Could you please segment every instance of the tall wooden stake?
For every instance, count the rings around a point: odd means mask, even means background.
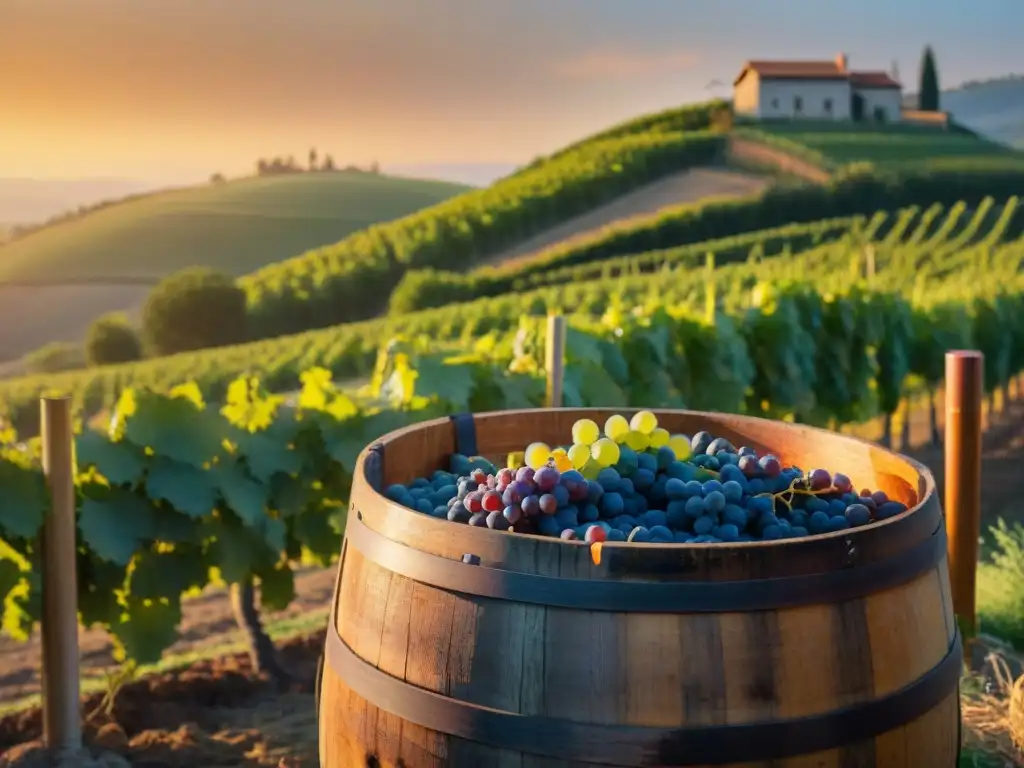
[[[546,403],[548,407],[563,407],[564,362],[566,331],[566,322],[564,317],[560,315],[550,315],[547,322],[546,355],[545,367],[547,375]]]
[[[41,400],[42,454],[43,469],[51,496],[52,508],[45,521],[42,533],[42,618],[41,622],[44,742],[50,750],[80,749],[82,744],[81,728],[77,604],[76,533],[72,414],[70,398],[45,398]]]
[[[945,384],[945,510],[948,539],[948,552],[953,608],[965,639],[968,643],[977,631],[976,606],[976,575],[980,544],[980,508],[983,375],[983,353],[976,351],[952,351],[946,353]]]

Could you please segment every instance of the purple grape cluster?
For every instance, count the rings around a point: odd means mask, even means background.
[[[849,529],[896,516],[908,509],[904,503],[889,499],[883,491],[857,490],[848,476],[818,468],[805,472],[797,467],[785,467],[774,454],[759,455],[750,447],[735,448],[729,441],[701,431],[691,438],[692,456],[686,461],[678,461],[673,451],[665,447],[638,452],[621,445],[620,461],[588,478],[576,470],[561,472],[550,463],[535,471],[528,467],[498,469],[484,459],[453,455],[450,472],[438,471],[430,478],[418,478],[408,485],[393,485],[385,491],[391,500],[429,515],[479,527],[549,536],[570,540],[651,543],[727,543],[799,538]]]

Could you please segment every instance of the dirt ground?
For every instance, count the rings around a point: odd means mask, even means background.
[[[673,174],[620,197],[607,204],[589,211],[524,241],[517,246],[495,255],[485,263],[492,266],[516,261],[556,244],[569,243],[584,238],[609,225],[632,218],[653,214],[669,206],[695,202],[703,198],[748,195],[761,191],[770,183],[771,177],[753,175],[730,170],[713,168],[700,168]]]

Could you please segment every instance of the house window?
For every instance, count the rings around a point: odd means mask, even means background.
[[[802,112],[803,104],[803,99],[799,96],[795,96],[793,102],[794,113],[798,113]]]
[[[826,98],[823,105],[824,107],[824,111],[828,114],[832,114],[833,106],[833,102],[831,98]]]

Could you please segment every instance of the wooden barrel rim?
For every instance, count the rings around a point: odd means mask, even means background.
[[[344,642],[333,623],[328,628],[326,646],[327,667],[334,671],[348,688],[374,706],[401,719],[438,732],[492,746],[564,760],[627,767],[717,765],[786,758],[831,749],[869,739],[905,725],[922,716],[958,689],[962,660],[962,643],[958,629],[943,660],[911,684],[886,696],[814,716],[769,722],[677,728],[585,723],[560,718],[514,713],[461,701],[416,686],[383,672],[361,658]]]
[[[873,453],[898,460],[919,476],[918,503],[897,517],[860,527],[798,539],[722,544],[631,544],[606,542],[602,546],[602,574],[610,578],[637,578],[643,575],[713,581],[724,563],[742,563],[751,558],[770,556],[775,567],[790,576],[856,567],[901,556],[944,527],[944,519],[930,471],[918,462],[859,439],[836,435],[818,428],[786,424],[786,428],[860,444]],[[540,418],[545,413],[565,409],[537,409],[457,415],[414,425],[390,432],[361,453],[354,474],[367,482],[353,484],[353,509],[358,511],[369,528],[380,531],[383,520],[401,521],[403,527],[416,526],[427,532],[441,532],[453,524],[406,508],[382,496],[386,446],[415,430],[451,426],[456,447],[477,449],[474,423],[477,418]],[[462,535],[481,541],[503,536],[521,541],[532,547],[584,548],[588,545],[531,534],[517,534],[460,526]],[[779,423],[760,418],[688,411],[657,411],[661,413],[714,422],[715,417],[766,430],[779,429]],[[588,411],[603,411],[608,409],[572,409],[573,414],[585,416]]]
[[[946,535],[943,527],[900,556],[847,568],[789,577],[715,582],[566,578],[532,574],[485,566],[467,554],[462,561],[435,555],[393,541],[364,525],[359,513],[347,522],[346,541],[367,560],[386,570],[427,585],[468,595],[555,607],[612,612],[691,613],[748,612],[847,601],[900,586],[934,569],[946,554]]]

